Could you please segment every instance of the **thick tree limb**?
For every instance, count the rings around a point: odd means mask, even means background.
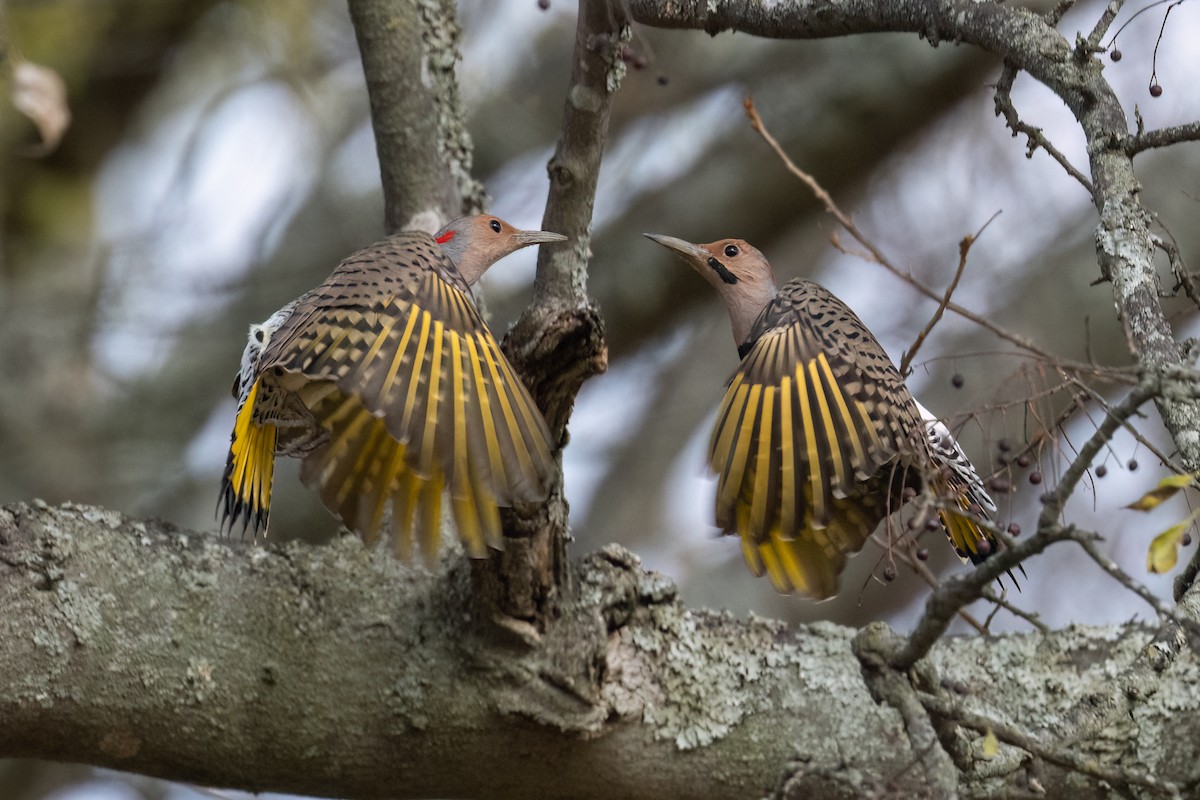
[[[851,649],[852,631],[823,623],[791,630],[779,623],[683,609],[666,577],[642,572],[636,558],[616,546],[583,560],[559,622],[532,647],[473,614],[463,558],[449,554],[441,575],[410,571],[384,553],[372,554],[350,537],[321,548],[231,546],[213,537],[91,507],[14,505],[0,511],[0,754],[78,761],[201,783],[350,797],[429,797],[721,798],[761,796],[780,784],[791,797],[858,797],[873,788],[910,797],[929,793],[896,711],[874,704]],[[967,711],[1030,730],[1047,730],[1111,688],[1113,672],[1128,674],[1152,643],[1152,631],[1133,625],[993,639],[974,637],[940,643],[922,669],[919,691]],[[1200,665],[1185,648],[1172,663],[1123,687],[1127,724],[1104,730],[1071,746],[1114,770],[1133,764],[1167,782],[1195,782],[1200,755]],[[999,775],[978,752],[978,734],[954,728],[975,755],[959,765],[959,792],[1010,789],[1024,762]],[[1051,796],[1108,797],[1101,781],[1047,766],[1039,778]]]
[[[450,219],[464,213],[478,213],[483,208],[483,189],[470,175],[472,153],[455,72],[459,32],[453,0],[402,0],[350,0],[349,5],[366,76],[385,199],[385,223],[388,230],[419,229],[433,232]]]

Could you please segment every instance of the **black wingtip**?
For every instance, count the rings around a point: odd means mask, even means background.
[[[219,521],[219,530],[223,535],[231,536],[240,519],[241,522],[240,534],[243,539],[249,529],[252,538],[256,539],[266,528],[269,517],[269,508],[252,509],[248,503],[239,498],[232,482],[233,463],[231,454],[228,458],[221,482],[215,513]]]

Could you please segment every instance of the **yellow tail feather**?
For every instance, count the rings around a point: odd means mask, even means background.
[[[238,410],[222,482],[220,501],[222,508],[222,524],[232,530],[240,517],[243,521],[243,532],[249,526],[255,533],[266,530],[269,515],[277,434],[276,425],[256,423],[252,418],[261,383],[256,380]]]

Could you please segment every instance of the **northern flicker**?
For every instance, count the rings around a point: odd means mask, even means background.
[[[978,563],[994,551],[995,543],[979,523],[997,510],[977,474],[949,430],[914,400],[898,370],[869,330],[842,301],[814,282],[796,278],[778,289],[770,264],[759,251],[739,238],[698,245],[669,236],[645,235],[679,255],[715,288],[728,309],[741,362],[724,395],[710,443],[709,464],[718,475],[715,522],[728,534],[739,534],[745,562],[756,575],[767,573],[776,589],[823,599],[834,595],[846,555],[857,552],[880,522],[918,492],[935,501],[941,523],[960,557]]]
[[[544,500],[554,463],[550,434],[545,421],[472,302],[469,289],[492,263],[525,246],[566,240],[558,233],[518,230],[496,217],[481,215],[454,220],[435,235],[412,231],[399,233],[345,258],[323,284],[284,306],[261,325],[253,325],[233,387],[239,403],[220,495],[223,525],[265,530],[270,508],[275,455],[302,457],[301,478],[343,523],[373,545],[390,505],[392,537],[400,556],[411,555],[415,527],[425,558],[432,559],[438,551],[443,492],[449,494],[456,526],[468,554],[480,558],[502,542],[498,508]]]

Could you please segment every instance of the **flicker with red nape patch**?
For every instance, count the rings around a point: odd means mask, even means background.
[[[741,362],[724,396],[710,443],[709,464],[718,475],[715,522],[727,533],[740,535],[745,562],[757,576],[766,572],[776,589],[822,599],[834,596],[846,556],[858,551],[882,519],[919,494],[929,500],[959,557],[979,563],[996,549],[992,535],[979,524],[997,511],[977,473],[947,428],[914,400],[898,370],[872,334],[842,301],[814,282],[796,278],[778,289],[770,264],[761,252],[739,238],[699,245],[666,236],[646,234],[652,240],[676,253],[715,288],[728,309]]]
[[[220,495],[223,525],[265,532],[269,517],[275,455],[302,458],[301,479],[343,523],[373,545],[390,510],[392,539],[400,556],[411,555],[415,531],[426,559],[433,559],[439,548],[443,493],[449,493],[455,525],[469,555],[480,558],[503,543],[498,508],[543,501],[554,469],[553,444],[545,421],[472,302],[469,289],[493,263],[522,247],[566,240],[558,233],[519,230],[494,216],[480,215],[454,220],[435,235],[412,231],[397,234],[345,258],[323,284],[282,308],[261,325],[253,325],[233,391],[239,403]]]

